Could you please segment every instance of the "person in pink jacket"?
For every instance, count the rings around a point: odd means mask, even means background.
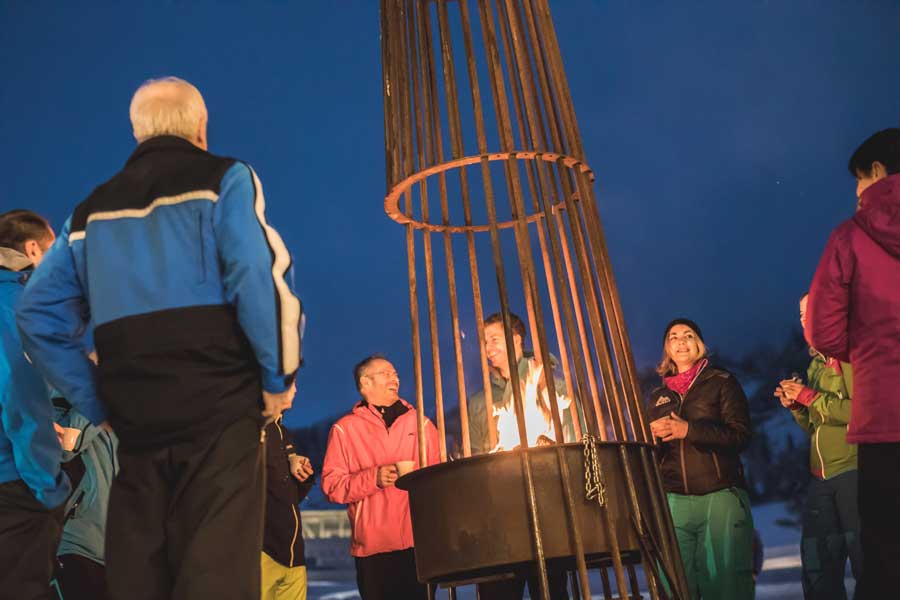
[[[419,467],[417,417],[415,408],[399,397],[399,377],[393,365],[381,355],[373,355],[360,362],[354,369],[355,381],[363,399],[331,427],[321,476],[323,493],[330,501],[347,505],[352,532],[351,555],[355,557],[358,589],[363,600],[426,600],[426,588],[417,581],[408,494],[393,485],[399,477],[398,463],[413,461],[415,469]],[[426,419],[426,440],[428,465],[440,462],[437,429]]]
[[[900,570],[896,566],[896,559],[900,554],[900,512],[896,509],[900,495],[900,479],[896,475],[900,457],[900,293],[900,129],[887,129],[874,134],[857,149],[849,161],[849,171],[857,178],[857,213],[832,233],[819,264],[811,287],[808,308],[808,325],[811,344],[821,353],[851,364],[854,372],[854,393],[846,442],[858,444],[858,502],[864,564],[855,599],[896,597],[900,592]]]

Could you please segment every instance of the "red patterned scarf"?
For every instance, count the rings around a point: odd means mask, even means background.
[[[708,363],[708,359],[703,359],[698,361],[688,370],[678,374],[664,378],[665,385],[671,390],[681,395],[685,395],[699,374]]]

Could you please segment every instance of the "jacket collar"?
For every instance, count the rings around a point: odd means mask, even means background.
[[[163,151],[164,152],[185,152],[206,154],[207,152],[196,146],[187,140],[176,136],[166,135],[150,138],[139,144],[126,162],[126,166],[151,153]]]
[[[33,268],[31,260],[25,255],[11,248],[0,247],[0,268],[11,271],[17,272]]]
[[[364,399],[360,399],[354,406],[351,413],[365,419],[382,424],[385,422],[375,408],[371,407]],[[414,407],[409,403],[401,398],[399,401],[409,410],[398,418],[398,419],[409,413],[414,413]]]

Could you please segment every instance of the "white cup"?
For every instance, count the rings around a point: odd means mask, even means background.
[[[395,463],[398,471],[398,476],[403,476],[415,470],[415,460],[403,460]]]

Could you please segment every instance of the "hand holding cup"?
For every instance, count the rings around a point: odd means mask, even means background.
[[[398,473],[398,469],[396,464],[378,466],[376,477],[376,483],[379,488],[385,488],[394,485],[399,476]]]

